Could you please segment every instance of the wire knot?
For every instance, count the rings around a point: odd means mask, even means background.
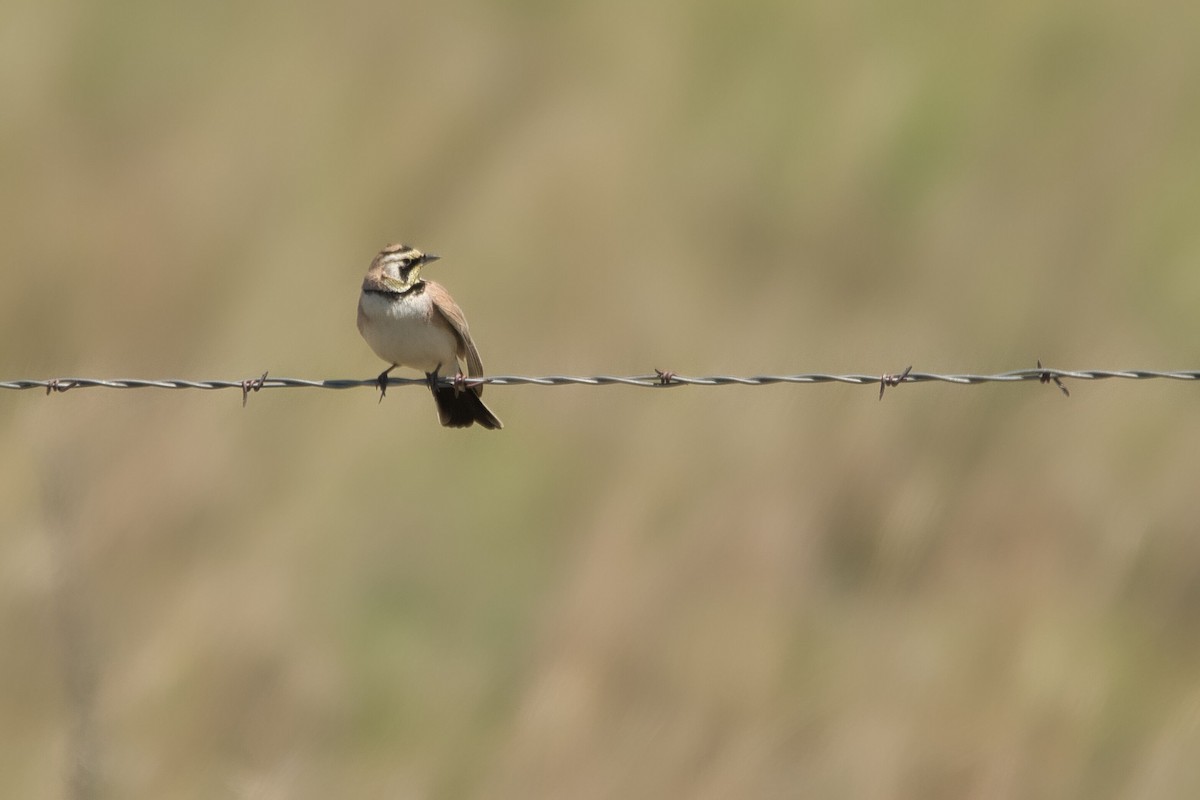
[[[1068,389],[1062,382],[1059,377],[1048,370],[1043,369],[1042,364],[1039,358],[1037,361],[1037,367],[1041,372],[1039,379],[1040,384],[1046,384],[1052,381],[1060,389],[1064,396],[1069,397],[1070,393]]]
[[[246,407],[248,396],[251,391],[257,392],[262,389],[269,372],[265,371],[259,378],[253,379],[243,380],[241,384],[243,407]]]
[[[912,369],[911,365],[898,375],[886,374],[882,375],[880,379],[880,384],[879,399],[882,400],[886,387],[894,387],[905,381],[908,377]]]

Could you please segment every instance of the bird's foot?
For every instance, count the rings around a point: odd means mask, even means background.
[[[386,393],[388,382],[388,375],[395,368],[395,364],[379,374],[376,380],[376,384],[380,391],[379,402],[381,403]]]
[[[433,371],[425,373],[427,385],[428,385],[430,389],[436,393],[436,389],[440,378],[439,374],[442,365],[439,363]]]

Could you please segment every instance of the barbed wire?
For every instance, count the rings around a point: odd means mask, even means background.
[[[777,384],[823,384],[878,385],[881,399],[886,388],[908,383],[941,382],[964,386],[974,386],[988,383],[1053,382],[1065,395],[1070,396],[1064,380],[1090,381],[1111,379],[1200,381],[1200,370],[1161,371],[1140,369],[1124,370],[1062,370],[1043,367],[1039,361],[1037,367],[992,374],[914,372],[911,366],[897,374],[847,374],[817,373],[741,376],[730,375],[688,376],[657,370],[652,374],[625,376],[606,375],[588,376],[547,375],[543,376],[498,375],[479,377],[439,377],[439,385],[462,387],[481,385],[515,386],[520,385],[545,386],[607,386],[612,385],[655,388],[690,386],[761,386]],[[0,381],[0,389],[20,390],[43,389],[48,394],[83,388],[134,389],[146,388],[211,390],[236,389],[241,391],[244,405],[249,393],[267,389],[297,388],[341,390],[359,388],[381,389],[394,386],[429,385],[427,378],[388,377],[382,385],[380,379],[325,379],[315,380],[270,376],[265,371],[260,377],[242,380],[104,379],[70,377],[42,380],[21,379]]]

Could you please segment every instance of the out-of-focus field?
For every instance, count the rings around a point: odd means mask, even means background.
[[[1200,796],[1200,391],[1190,383],[1073,383],[1069,400],[1050,385],[902,386],[888,392],[838,385],[669,389],[491,387],[485,397],[507,426],[500,434],[440,429],[426,390],[273,391],[251,394],[104,390],[0,393],[0,796],[30,798],[1175,798]],[[359,280],[378,247],[398,239],[444,255],[429,272],[466,308],[490,374],[894,372],[1061,368],[1196,368],[1200,333],[1200,27],[1194,3],[689,2],[248,4],[7,0],[0,12],[0,378],[372,377],[382,368],[353,326]]]

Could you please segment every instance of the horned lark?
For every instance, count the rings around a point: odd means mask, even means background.
[[[436,380],[442,371],[462,377],[459,359],[465,360],[469,377],[483,375],[483,366],[462,311],[444,287],[435,282],[422,280],[420,274],[422,267],[439,258],[403,244],[390,244],[373,259],[364,279],[357,312],[357,327],[373,352],[391,365],[378,376],[381,392],[385,390],[387,375],[397,366],[412,367],[425,372],[435,399],[441,424],[450,427],[468,427],[477,422],[486,429],[502,429],[502,423],[481,401],[482,385],[465,388],[439,385]]]

